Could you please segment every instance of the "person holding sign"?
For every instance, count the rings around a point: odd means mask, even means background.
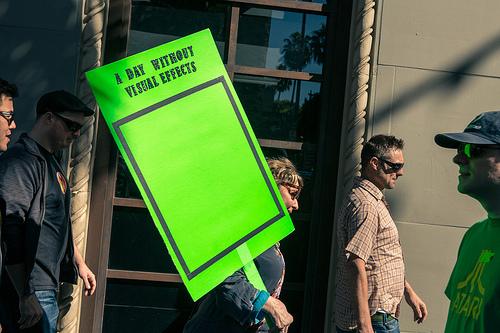
[[[71,199],[70,190],[65,172],[54,155],[58,151],[68,147],[80,134],[80,130],[88,117],[95,113],[75,96],[65,91],[55,91],[42,95],[37,104],[37,118],[34,126],[30,132],[22,135],[18,141],[0,159],[0,199],[5,205],[4,218],[2,226],[2,244],[5,250],[5,270],[7,274],[3,274],[0,292],[0,314],[3,328],[8,332],[18,332],[30,327],[30,332],[55,333],[58,315],[57,292],[61,282],[76,284],[78,275],[84,282],[85,295],[92,295],[96,287],[95,277],[74,245],[72,232],[70,211]]]
[[[271,330],[265,320],[272,320],[272,325],[280,332],[287,332],[290,325],[293,321],[292,315],[288,313],[286,307],[279,299],[280,293],[284,278],[285,268],[284,260],[278,243],[256,258],[254,262],[262,278],[267,290],[258,290],[249,282],[243,269],[238,270],[217,287],[204,298],[194,316],[189,320],[184,329],[183,333],[194,333],[198,332],[213,333],[273,332],[277,330]],[[278,186],[285,205],[290,214],[299,208],[298,198],[303,185],[303,180],[292,163],[286,158],[268,159],[268,165]]]

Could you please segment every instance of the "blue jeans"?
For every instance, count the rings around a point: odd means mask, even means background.
[[[386,314],[383,314],[383,320],[381,321],[373,321],[372,319],[372,327],[375,333],[400,333],[399,324],[399,320],[392,317],[390,317]],[[338,327],[336,327],[336,332],[339,333],[353,333],[357,332],[357,329],[353,330],[343,330]]]
[[[383,320],[381,321],[373,321],[372,319],[372,326],[375,333],[400,333],[399,323],[398,319],[395,318],[384,313],[383,316]]]
[[[40,322],[40,326],[42,330],[41,333],[56,333],[58,314],[59,316],[59,311],[56,292],[55,290],[43,290],[34,292],[44,312]]]

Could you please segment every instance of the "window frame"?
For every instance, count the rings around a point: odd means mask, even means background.
[[[315,82],[321,82],[321,106],[320,137],[315,147],[317,154],[314,197],[320,199],[313,207],[313,213],[297,213],[297,220],[311,220],[307,270],[304,283],[288,283],[287,289],[293,291],[304,291],[304,298],[302,331],[308,332],[324,326],[325,315],[324,311],[315,311],[327,302],[316,300],[324,298],[326,294],[323,289],[322,295],[316,282],[318,272],[324,275],[322,279],[328,279],[329,267],[324,265],[331,258],[328,252],[321,260],[315,257],[321,250],[330,249],[332,240],[331,220],[334,212],[319,212],[327,206],[334,207],[339,144],[332,149],[331,144],[340,140],[340,131],[333,133],[328,128],[328,124],[340,130],[344,97],[345,69],[347,65],[347,50],[349,35],[350,16],[352,5],[349,0],[340,0],[331,5],[289,0],[219,0],[215,2],[229,5],[229,25],[226,47],[227,70],[231,81],[236,74],[258,76],[265,76]],[[306,14],[319,14],[327,17],[327,54],[331,56],[323,63],[323,73],[337,72],[333,85],[324,75],[301,72],[236,65],[236,54],[240,7],[249,5],[261,8],[299,12]],[[100,184],[92,188],[90,221],[86,256],[91,267],[96,267],[98,286],[95,297],[83,299],[81,316],[87,319],[81,321],[80,330],[87,332],[102,332],[107,279],[114,279],[177,283],[183,283],[177,274],[109,269],[108,265],[113,211],[114,207],[146,208],[143,199],[138,199],[115,197],[115,186],[118,162],[118,151],[106,126],[98,126],[96,146],[96,161],[94,167],[93,184]],[[131,0],[109,0],[110,6],[107,28],[105,56],[106,64],[126,56],[132,6]],[[265,139],[257,139],[262,147],[302,150],[303,142]],[[333,61],[331,55],[342,48],[341,61]],[[330,238],[323,246],[315,245],[315,239]],[[340,12],[349,17],[336,21],[341,17]],[[104,119],[99,114],[99,123],[104,124]],[[335,88],[335,93],[329,96],[325,91],[333,91]],[[336,103],[331,103],[333,98],[339,99]]]

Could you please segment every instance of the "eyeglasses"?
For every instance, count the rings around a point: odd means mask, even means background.
[[[485,152],[489,149],[497,150],[500,149],[500,146],[493,145],[489,145],[481,146],[468,143],[466,144],[462,144],[457,148],[457,152],[459,155],[463,155],[467,157],[469,159],[471,159],[479,157],[484,156]]]
[[[14,120],[14,115],[13,117],[14,112],[12,111],[0,111],[0,116],[4,118],[7,122],[9,127],[11,125]]]
[[[301,188],[298,186],[291,184],[285,183],[281,184],[281,185],[287,189],[292,200],[298,200],[299,197],[301,192]],[[292,193],[292,190],[294,190],[296,191]]]
[[[83,124],[81,124],[66,118],[56,113],[51,113],[55,115],[64,122],[68,130],[72,132],[76,132],[82,128],[83,126]]]
[[[388,165],[393,172],[397,172],[403,168],[404,167],[404,163],[399,163],[391,162],[383,158],[379,157],[376,157],[383,162]]]

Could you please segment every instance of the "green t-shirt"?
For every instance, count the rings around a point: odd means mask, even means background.
[[[445,333],[489,333],[500,332],[500,220],[487,219],[472,226],[466,233],[460,246],[457,261],[447,286],[445,293],[450,300],[450,304]]]

